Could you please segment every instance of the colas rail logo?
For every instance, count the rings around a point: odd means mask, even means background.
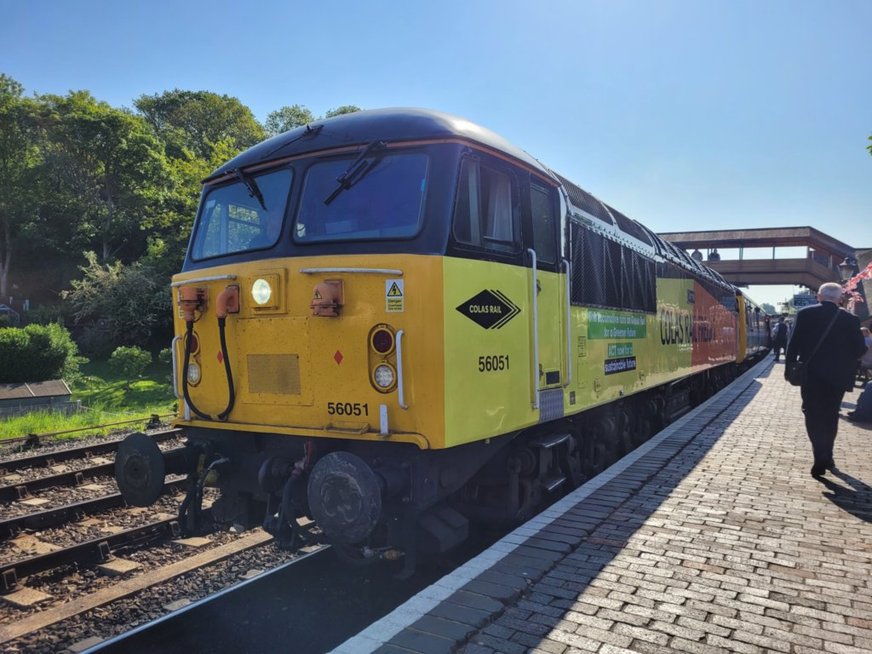
[[[493,290],[484,290],[457,306],[456,310],[485,329],[500,329],[513,318],[520,313],[521,309],[499,291]]]

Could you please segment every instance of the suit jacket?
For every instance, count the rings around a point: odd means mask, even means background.
[[[786,368],[797,360],[807,362],[834,315],[838,312],[838,317],[807,367],[809,378],[833,387],[849,390],[853,388],[859,357],[865,352],[866,348],[860,327],[860,322],[857,317],[839,308],[833,302],[823,302],[817,305],[805,308],[798,312],[790,340],[786,352]]]

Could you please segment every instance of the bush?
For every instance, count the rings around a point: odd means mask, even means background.
[[[31,324],[22,329],[16,328],[0,328],[0,383],[17,383],[36,382],[60,378],[71,379],[77,375],[79,366],[82,361],[68,331],[56,324],[46,325]]]
[[[136,346],[122,346],[115,349],[112,354],[109,360],[109,366],[126,380],[126,387],[130,389],[130,384],[132,380],[140,377],[147,367],[151,362],[151,357],[149,353]]]
[[[107,265],[101,265],[92,251],[85,254],[89,264],[81,268],[84,277],[71,282],[72,290],[62,292],[62,297],[68,302],[76,322],[82,325],[88,325],[111,316],[104,339],[112,345],[137,346],[156,350],[172,337],[172,305],[168,274],[164,273],[157,263],[147,258],[125,266],[120,262]],[[81,347],[86,351],[86,345],[80,342]]]
[[[172,365],[172,353],[170,348],[165,348],[159,351],[158,358],[158,362],[164,365]]]

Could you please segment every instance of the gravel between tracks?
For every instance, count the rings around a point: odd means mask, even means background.
[[[279,550],[272,543],[244,552],[199,570],[193,571],[148,589],[133,596],[69,619],[4,644],[4,651],[12,653],[45,654],[58,652],[93,635],[105,639],[123,633],[137,626],[168,613],[165,605],[180,600],[194,601],[215,593],[241,580],[243,576],[253,570],[265,570],[282,564],[295,558],[296,554]]]

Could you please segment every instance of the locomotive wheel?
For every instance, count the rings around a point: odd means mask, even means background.
[[[115,477],[122,496],[128,505],[142,507],[149,506],[155,502],[163,489],[166,470],[163,455],[153,439],[142,433],[135,433],[128,436],[120,445],[115,458]]]
[[[363,542],[377,525],[381,512],[381,489],[376,475],[365,461],[350,452],[340,451],[328,454],[317,462],[310,473],[307,492],[309,505],[316,522],[332,542],[351,544]]]

